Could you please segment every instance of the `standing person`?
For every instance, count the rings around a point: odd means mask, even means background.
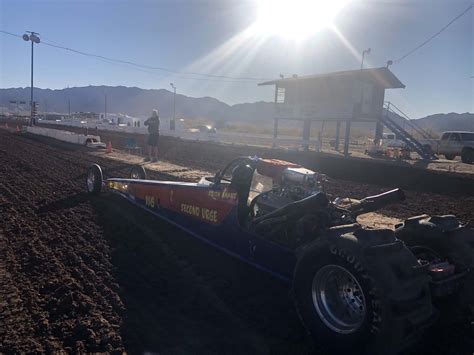
[[[158,112],[155,108],[152,112],[152,116],[145,121],[143,125],[148,126],[148,131],[149,135],[147,140],[147,144],[148,156],[143,161],[148,161],[157,162],[159,134],[160,124],[160,120],[158,114]]]

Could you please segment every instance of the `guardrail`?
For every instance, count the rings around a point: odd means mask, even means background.
[[[94,141],[100,143],[100,137],[95,135],[84,135],[66,131],[34,126],[27,126],[26,129],[27,132],[34,134],[48,137],[74,144],[85,145],[90,139],[90,143]]]
[[[219,142],[236,144],[260,146],[283,147],[288,147],[298,149],[308,147],[308,149],[319,151],[321,148],[321,143],[317,140],[304,140],[290,136],[280,136],[275,139],[273,136],[261,134],[250,134],[242,133],[220,132],[211,133],[203,132],[193,132],[181,130],[172,131],[166,128],[161,128],[160,135],[167,136],[176,137],[187,140]],[[83,123],[79,121],[61,120],[63,121],[41,121],[41,123],[63,125],[88,129],[90,133],[94,133],[94,129],[136,134],[147,134],[147,128],[143,127],[123,126],[111,125],[100,123],[95,124],[91,122]]]

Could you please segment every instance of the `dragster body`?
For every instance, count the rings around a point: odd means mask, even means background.
[[[403,191],[396,189],[360,200],[330,196],[324,193],[325,176],[290,162],[252,157],[240,157],[232,161],[214,176],[202,177],[198,183],[148,180],[143,166],[132,167],[130,178],[104,178],[101,167],[95,164],[88,171],[86,183],[88,191],[94,195],[106,190],[118,195],[232,256],[287,282],[298,314],[307,330],[324,347],[333,353],[346,353],[355,349],[369,354],[392,354],[412,345],[429,326],[436,322],[439,314],[445,319],[474,321],[474,232],[471,227],[460,222],[452,215],[433,216],[423,215],[412,217],[396,225],[394,229],[380,229],[364,227],[357,222],[358,215],[378,210],[390,204],[402,202],[405,198]]]
[[[293,250],[261,238],[238,223],[238,199],[237,192],[229,183],[215,184],[206,180],[196,183],[112,178],[105,181],[109,191],[118,194],[131,202],[168,221],[194,236],[220,249],[233,256],[243,260],[289,282],[291,278],[296,262],[296,257]]]

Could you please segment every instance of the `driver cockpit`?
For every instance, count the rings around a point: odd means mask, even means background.
[[[275,159],[266,159],[246,157],[240,157],[230,162],[223,170],[218,172],[214,178],[206,178],[207,183],[221,184],[226,185],[238,194],[238,221],[242,226],[249,227],[253,221],[282,207],[293,202],[298,201],[322,191],[320,175],[297,164]]]

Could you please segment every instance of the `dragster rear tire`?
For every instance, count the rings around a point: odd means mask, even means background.
[[[103,181],[103,176],[101,167],[97,164],[93,164],[88,170],[86,178],[86,187],[89,194],[97,195],[101,193]]]
[[[323,256],[316,252],[313,258],[314,263],[300,268],[295,279],[294,291],[297,311],[300,317],[309,333],[315,337],[318,343],[331,353],[343,352],[360,348],[367,342],[370,335],[371,327],[376,325],[376,319],[366,315],[374,314],[373,304],[378,304],[378,300],[374,294],[376,289],[374,284],[370,280],[364,269],[356,270],[354,263],[361,264],[355,258],[351,259],[352,263],[345,258],[337,254],[327,253]],[[319,305],[317,309],[316,304],[325,303],[314,299],[322,298],[317,293],[313,286],[318,277],[328,267],[340,267],[343,272],[351,275],[355,279],[361,290],[364,300],[363,306],[365,314],[362,323],[351,329],[337,329],[337,322],[324,314],[329,312]]]
[[[147,175],[145,169],[142,167],[144,166],[136,165],[132,167],[130,171],[130,179],[136,179],[145,180],[147,179]]]
[[[433,316],[427,278],[423,275],[411,275],[411,268],[416,266],[417,262],[412,253],[393,237],[394,242],[383,245],[362,245],[355,232],[332,238],[328,238],[327,243],[312,246],[305,250],[300,257],[295,270],[292,289],[297,312],[306,328],[319,344],[331,354],[353,353],[366,354],[395,354],[412,344],[422,332],[422,325],[426,325]],[[343,291],[345,285],[334,277],[338,292],[331,293],[329,289],[315,287],[315,280],[321,279],[321,273],[328,279],[328,266],[334,270],[344,270],[338,274],[354,279],[352,286]],[[353,304],[362,306],[362,317],[346,320],[336,315],[351,314]],[[339,313],[334,305],[340,304],[339,299],[347,299],[344,293],[350,297],[346,304],[346,310]],[[383,256],[366,257],[366,249],[379,246],[381,250],[369,250]],[[377,240],[376,231],[372,231],[371,242]]]

